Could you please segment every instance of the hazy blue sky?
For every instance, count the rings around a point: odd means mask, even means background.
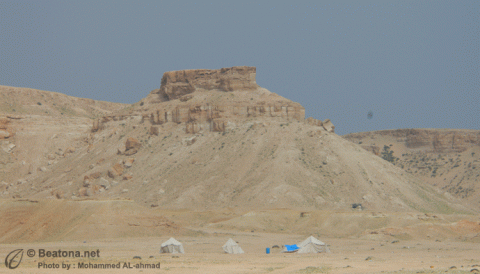
[[[303,105],[307,115],[319,119],[331,118],[338,134],[363,131],[403,128],[461,128],[480,129],[480,78],[479,69],[480,1],[195,1],[0,1],[0,85],[23,87],[60,92],[68,95],[124,103],[134,103],[146,96],[152,89],[159,88],[161,76],[165,71],[202,68],[211,69],[244,65],[257,67],[257,84]],[[366,119],[369,111],[373,112],[373,119]]]

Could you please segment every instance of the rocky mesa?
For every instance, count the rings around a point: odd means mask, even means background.
[[[221,132],[238,124],[257,117],[273,118],[278,117],[289,120],[305,121],[305,110],[303,106],[260,87],[256,83],[256,67],[241,66],[214,70],[200,69],[165,72],[162,78],[160,89],[153,90],[147,97],[134,105],[134,109],[129,112],[121,112],[116,115],[106,117],[95,122],[94,129],[98,128],[103,123],[113,120],[123,119],[129,116],[141,117],[142,122],[148,121],[153,125],[161,125],[165,123],[172,123],[183,124],[187,133],[196,133],[203,130]]]

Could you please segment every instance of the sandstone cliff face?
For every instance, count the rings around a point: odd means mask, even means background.
[[[255,78],[256,74],[256,67],[239,66],[239,67],[224,68],[217,70],[200,69],[194,70],[186,70],[165,72],[162,78],[160,89],[155,91],[158,95],[160,101],[171,100],[177,99],[185,95],[200,89],[209,90],[231,91],[238,90],[254,90],[258,88]]]
[[[240,119],[245,119],[249,117],[279,117],[289,120],[293,120],[303,121],[305,116],[305,109],[298,104],[296,106],[292,101],[292,104],[278,105],[254,105],[256,104],[248,105],[236,104],[215,106],[209,105],[199,105],[193,104],[191,105],[177,106],[172,109],[158,109],[152,113],[143,115],[142,120],[147,121],[154,125],[160,125],[168,122],[172,122],[180,124],[186,123],[186,131],[190,133],[195,133],[202,129],[208,129],[212,131],[224,131],[226,127],[217,125]]]

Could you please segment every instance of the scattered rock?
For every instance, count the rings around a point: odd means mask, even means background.
[[[139,256],[134,256],[133,259],[141,259],[141,257]]]
[[[123,166],[121,164],[117,163],[118,164],[113,165],[108,171],[107,175],[111,178],[113,179],[114,178],[117,176],[123,175],[122,174],[124,170]]]
[[[134,158],[127,158],[129,159],[125,159],[123,162],[124,167],[129,168],[131,167],[135,160]]]
[[[368,261],[373,260],[373,257],[371,256],[369,256],[364,260]]]
[[[83,187],[89,187],[91,184],[91,182],[88,178],[88,176],[86,180],[85,178],[83,182]]]
[[[68,147],[65,151],[64,155],[71,153],[73,153],[77,150],[73,147]]]
[[[362,209],[362,204],[358,203],[355,203],[351,205],[353,209],[363,210]]]
[[[122,193],[126,193],[130,190],[127,189],[124,189],[123,188]]]
[[[85,187],[83,187],[79,189],[78,194],[81,197],[86,197],[90,196],[91,192],[90,190],[89,192],[89,189]]]
[[[94,173],[93,173],[89,175],[84,177],[84,179],[97,179],[101,177],[101,173],[100,172],[96,172]]]
[[[61,190],[56,189],[51,191],[51,195],[58,199],[63,199],[64,197],[64,192]]]
[[[129,180],[133,178],[134,177],[130,174],[126,174],[123,176],[123,180]]]
[[[107,180],[103,178],[101,178],[100,181],[100,186],[106,190],[108,190],[110,186],[110,182]]]
[[[194,137],[186,138],[184,140],[185,145],[189,146],[195,143],[196,141],[196,136],[192,136]]]
[[[10,153],[16,146],[15,144],[9,144],[7,145],[2,147],[2,148],[6,153]]]

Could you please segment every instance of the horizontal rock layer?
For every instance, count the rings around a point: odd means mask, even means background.
[[[256,67],[239,66],[239,67],[224,68],[216,70],[200,69],[175,71],[165,72],[162,78],[160,89],[155,91],[158,94],[160,101],[165,101],[177,99],[184,95],[191,93],[198,89],[209,90],[231,91],[238,90],[254,90],[258,88],[255,78],[256,76]]]
[[[361,139],[369,136],[375,134],[379,135],[392,136],[396,138],[397,142],[404,143],[407,148],[416,149],[423,149],[429,151],[442,153],[449,152],[462,152],[475,145],[480,146],[480,131],[472,130],[455,130],[433,129],[399,129],[397,130],[387,130],[370,132],[349,134],[343,137],[349,140]]]

